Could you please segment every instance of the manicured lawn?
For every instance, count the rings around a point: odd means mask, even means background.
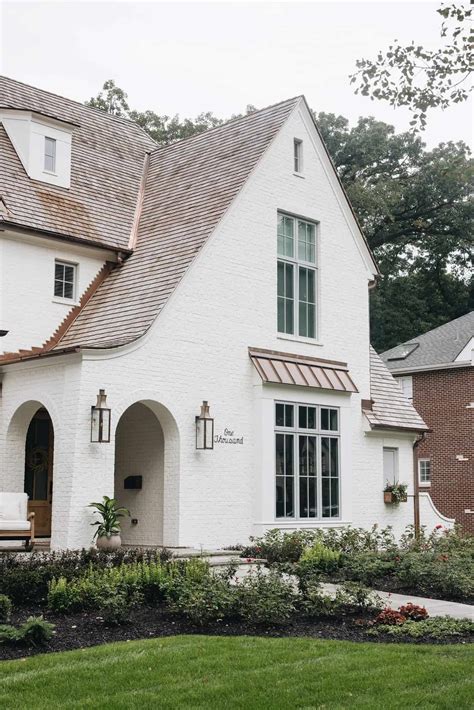
[[[167,638],[111,644],[67,653],[44,655],[0,663],[0,707],[4,710],[71,708],[143,709],[148,708],[243,708],[247,710],[277,708],[457,708],[472,708],[474,653],[473,647],[457,645],[433,646],[422,645],[372,644],[289,638],[177,636]]]

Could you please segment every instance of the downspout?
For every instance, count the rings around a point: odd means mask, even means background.
[[[420,525],[420,514],[419,491],[418,468],[418,464],[416,454],[416,450],[421,442],[425,439],[426,433],[422,432],[415,441],[413,445],[413,465],[414,487],[414,521],[415,539],[419,540],[421,526]]]

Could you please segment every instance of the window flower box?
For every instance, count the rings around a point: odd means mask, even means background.
[[[391,484],[387,484],[383,492],[384,494],[384,503],[393,505],[402,502],[407,502],[407,485],[398,483]]]

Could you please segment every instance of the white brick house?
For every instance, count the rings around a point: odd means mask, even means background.
[[[368,290],[374,285],[378,272],[303,97],[289,100],[166,148],[159,148],[134,124],[5,78],[0,79],[0,375],[0,491],[27,491],[40,528],[55,548],[88,546],[91,542],[89,502],[113,494],[132,512],[123,529],[124,543],[214,547],[243,541],[270,528],[392,524],[397,534],[414,521],[413,444],[426,427],[369,346]],[[91,408],[102,388],[112,413],[109,443],[91,442]],[[196,418],[203,400],[208,400],[215,427],[213,450],[196,449]],[[409,484],[408,504],[384,505],[382,492],[387,475]],[[435,511],[427,494],[420,495],[421,524],[448,523]],[[125,488],[133,476],[141,487]]]

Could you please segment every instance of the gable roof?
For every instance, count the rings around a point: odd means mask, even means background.
[[[423,369],[427,370],[455,362],[457,357],[474,335],[474,311],[447,323],[404,343],[382,353],[381,357],[391,372],[408,372],[412,369],[416,370]]]
[[[297,97],[253,113],[198,135],[152,152],[150,156],[143,203],[134,252],[121,266],[115,269],[101,285],[58,344],[59,348],[74,346],[105,348],[127,344],[144,334],[153,322],[190,265],[221,219],[287,118],[301,100]]]
[[[85,106],[81,104],[0,75],[0,111],[5,108],[30,111],[73,124],[72,141],[71,186],[67,189],[31,179],[27,174],[4,128],[0,122],[0,197],[8,210],[8,215],[0,215],[1,223],[67,237],[86,243],[92,243],[116,250],[127,250],[133,221],[146,152],[156,147],[155,142],[134,123]]]
[[[428,431],[428,427],[410,402],[404,395],[398,384],[374,349],[370,346],[370,376],[372,405],[363,407],[364,413],[373,429],[392,429],[414,431]]]

